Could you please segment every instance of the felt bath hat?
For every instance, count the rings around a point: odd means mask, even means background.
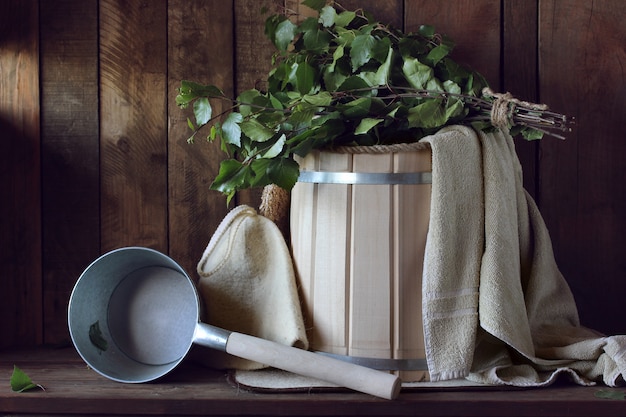
[[[295,276],[291,257],[283,236],[274,222],[259,214],[250,206],[242,205],[231,210],[225,217],[210,240],[197,266],[199,277],[198,290],[205,303],[204,319],[215,325],[281,343],[307,349],[308,344],[295,282]],[[265,365],[219,353],[202,360],[205,364],[218,369],[260,369]]]

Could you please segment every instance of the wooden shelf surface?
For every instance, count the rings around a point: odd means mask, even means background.
[[[41,348],[0,352],[0,391],[0,416],[10,416],[19,414],[43,416],[53,415],[146,416],[158,415],[177,416],[345,416],[350,415],[375,416],[626,416],[626,401],[599,399],[593,395],[598,390],[612,390],[604,386],[582,387],[563,381],[549,388],[516,390],[497,390],[489,389],[433,391],[429,390],[403,391],[397,400],[387,401],[364,394],[343,390],[332,392],[250,392],[237,387],[229,382],[226,374],[197,365],[191,361],[185,361],[181,366],[159,381],[145,384],[124,384],[111,381],[90,370],[72,348],[53,349]],[[45,386],[45,391],[37,390],[21,393],[12,392],[9,382],[14,365],[18,365],[36,383]]]

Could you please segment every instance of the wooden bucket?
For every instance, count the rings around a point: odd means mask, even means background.
[[[301,174],[298,182],[292,191],[290,217],[291,243],[309,341],[313,350],[343,356],[345,360],[376,368],[398,372],[404,381],[422,381],[428,378],[423,334],[421,285],[424,253],[430,213],[431,177],[431,153],[428,145],[417,143],[408,151],[405,147],[357,148],[351,152],[315,152],[300,160]],[[353,153],[358,149],[377,153]]]

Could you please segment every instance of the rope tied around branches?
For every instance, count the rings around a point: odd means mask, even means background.
[[[486,86],[482,91],[484,96],[490,96],[495,98],[492,104],[492,108],[490,113],[492,125],[502,130],[508,130],[515,124],[513,121],[513,116],[517,107],[523,107],[530,110],[539,111],[544,111],[548,109],[547,104],[538,104],[520,100],[515,98],[511,93],[496,93]]]

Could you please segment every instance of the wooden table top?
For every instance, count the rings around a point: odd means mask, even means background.
[[[626,416],[626,401],[599,399],[594,394],[600,390],[626,391],[626,388],[611,389],[603,386],[580,387],[564,380],[549,388],[514,390],[501,390],[485,389],[403,391],[397,400],[390,401],[346,390],[331,392],[253,392],[244,390],[230,382],[226,373],[209,369],[186,360],[180,367],[158,381],[144,384],[123,384],[108,380],[87,367],[71,347],[57,349],[43,348],[5,351],[0,353],[0,384],[0,415],[27,414],[42,416],[57,414],[66,415],[114,415],[140,416],[157,415],[180,416],[286,416],[290,415],[307,416],[377,415],[402,416]],[[46,391],[36,390],[21,393],[12,392],[9,382],[14,364],[29,375],[34,382],[44,386]]]

